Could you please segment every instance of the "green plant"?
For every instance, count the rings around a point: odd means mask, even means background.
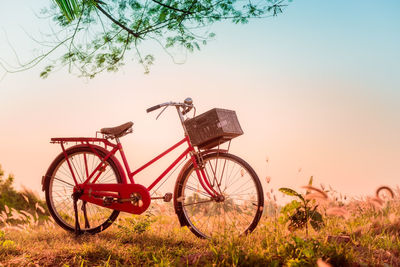
[[[43,221],[47,219],[49,214],[47,208],[45,201],[40,198],[37,194],[30,190],[25,188],[21,191],[15,190],[13,186],[14,180],[14,176],[10,173],[6,179],[5,175],[0,164],[0,226],[3,226],[5,222],[13,224],[24,223],[28,222],[32,223],[36,221]]]
[[[280,188],[279,191],[287,195],[297,197],[298,200],[294,200],[283,207],[281,211],[282,216],[280,218],[280,223],[285,223],[289,221],[288,229],[291,231],[304,228],[306,229],[306,234],[308,237],[308,224],[310,224],[314,230],[318,230],[324,226],[323,218],[321,214],[316,210],[318,206],[314,199],[306,197],[311,191],[307,190],[305,197],[294,190],[289,188]],[[311,175],[309,186],[311,186],[312,182],[312,177]]]
[[[320,242],[316,240],[312,239],[308,240],[303,240],[305,239],[295,236],[291,236],[291,238],[285,243],[281,245],[278,249],[279,253],[285,256],[285,266],[314,266],[317,259],[317,253],[321,246]]]
[[[3,248],[8,250],[13,249],[16,247],[15,242],[11,240],[5,240],[2,244],[2,246]]]
[[[151,225],[155,220],[151,215],[147,214],[145,215],[133,215],[124,219],[121,223],[117,223],[117,227],[119,228],[119,231],[118,235],[122,237],[126,235],[139,234],[141,234],[149,230]]]

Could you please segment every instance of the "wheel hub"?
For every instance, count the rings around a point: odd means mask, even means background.
[[[223,195],[219,195],[215,197],[215,201],[219,203],[220,202],[224,202],[225,198]]]

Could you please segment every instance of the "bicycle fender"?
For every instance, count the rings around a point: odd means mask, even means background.
[[[42,177],[42,191],[45,191],[46,179],[50,179],[51,171],[52,170],[54,166],[53,165],[57,163],[59,159],[59,157],[64,157],[64,153],[62,151],[53,161],[46,172],[46,175]],[[87,147],[91,148],[95,150],[101,151],[106,154],[110,153],[109,152],[109,151],[102,147],[97,145],[91,144],[90,145],[90,146],[86,144],[79,144],[81,145],[76,145],[68,148],[64,151],[68,152],[68,151],[76,148]],[[111,154],[110,158],[115,164],[121,176],[122,181],[126,183],[127,180],[125,172],[122,166],[115,156]]]

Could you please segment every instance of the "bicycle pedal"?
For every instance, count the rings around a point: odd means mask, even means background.
[[[166,193],[163,198],[164,202],[170,202],[172,198],[172,193]]]

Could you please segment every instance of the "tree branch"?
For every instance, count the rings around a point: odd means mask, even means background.
[[[151,0],[154,2],[160,5],[169,9],[173,10],[187,14],[192,14],[194,13],[190,11],[190,9],[188,10],[184,10],[176,8],[173,7],[168,5],[164,4],[161,2],[157,0]]]
[[[112,22],[116,24],[125,30],[133,36],[137,38],[140,38],[140,35],[135,32],[118,21],[114,18],[102,8],[99,4],[97,1],[96,8],[112,21]]]
[[[0,67],[1,67],[8,73],[15,73],[24,71],[32,68],[38,64],[45,58],[59,47],[63,45],[64,45],[64,43],[68,41],[73,37],[69,37],[67,38],[55,46],[47,52],[41,55],[22,65],[20,69],[12,70],[8,69],[0,60]]]

